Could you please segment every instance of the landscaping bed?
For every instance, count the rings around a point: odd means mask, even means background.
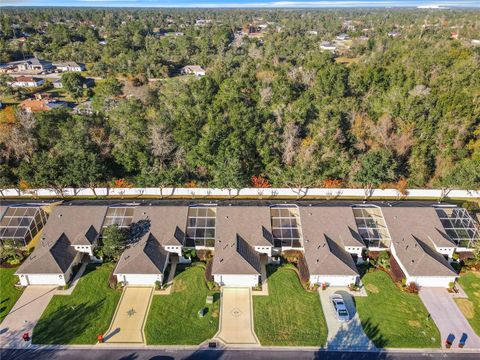
[[[90,263],[71,295],[54,295],[33,331],[32,342],[36,344],[96,344],[98,334],[104,334],[108,329],[121,294],[120,291],[112,290],[108,285],[108,278],[114,264],[94,265]]]
[[[355,297],[358,313],[365,332],[377,347],[434,348],[440,348],[440,333],[418,295],[403,292],[395,285],[389,275],[382,271],[374,271],[367,274],[361,279],[368,293],[368,297]]]
[[[10,311],[22,293],[22,289],[17,288],[14,286],[18,281],[18,277],[14,275],[15,271],[17,270],[17,266],[13,267],[0,267],[0,324],[4,318]]]
[[[297,273],[291,269],[284,267],[267,266],[269,296],[253,296],[255,331],[262,345],[267,346],[324,346],[327,338],[327,328],[318,293],[306,291],[300,283]]]
[[[218,330],[219,304],[219,293],[208,290],[205,281],[205,267],[201,263],[186,267],[178,264],[171,295],[157,295],[153,297],[145,328],[146,342],[150,345],[176,344],[181,345],[195,345],[213,337]],[[214,296],[214,304],[206,304],[206,299],[209,294]],[[198,311],[205,308],[209,309],[203,317],[199,317]]]
[[[455,299],[460,309],[466,318],[469,322],[475,332],[480,336],[480,272],[476,271],[467,271],[469,272],[462,273],[458,281],[461,286],[464,290],[467,295],[468,295],[468,299],[461,299],[459,298]]]

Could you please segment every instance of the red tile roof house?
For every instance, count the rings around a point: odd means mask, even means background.
[[[18,76],[11,84],[11,86],[16,87],[29,87],[31,88],[38,87],[42,86],[45,82],[43,79],[31,77],[32,76]]]
[[[364,249],[390,251],[404,273],[408,282],[414,282],[421,286],[446,287],[458,277],[448,263],[454,252],[468,252],[480,238],[480,233],[469,214],[463,209],[451,205],[443,206],[427,202],[364,203],[346,202],[299,202],[288,205],[273,202],[221,201],[214,203],[151,201],[151,205],[103,203],[100,207],[96,202],[77,204],[73,202],[55,207],[45,227],[41,243],[16,272],[22,284],[65,284],[71,276],[71,269],[86,254],[90,255],[103,228],[114,223],[125,229],[142,223],[136,241],[124,251],[114,271],[117,280],[132,285],[154,285],[156,281],[162,281],[165,269],[172,256],[178,256],[181,263],[187,260],[181,256],[184,248],[213,251],[212,274],[216,283],[224,286],[257,286],[261,279],[261,257],[268,261],[286,250],[294,249],[304,253],[310,283],[334,286],[345,286],[360,280],[356,262]]]

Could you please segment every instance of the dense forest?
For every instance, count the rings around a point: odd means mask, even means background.
[[[37,10],[3,9],[0,15],[0,63],[32,56],[53,61],[78,61],[86,64],[88,75],[101,78],[93,89],[82,95],[84,100],[91,99],[95,111],[89,114],[74,114],[71,110],[61,109],[31,114],[16,109],[14,121],[0,123],[0,187],[17,186],[97,186],[114,182],[139,186],[201,186],[220,187],[269,186],[368,186],[480,188],[480,47],[470,41],[480,38],[480,11],[428,10],[154,10],[51,9]],[[339,33],[347,33],[351,39],[336,54],[320,50],[320,42],[333,40]],[[28,95],[8,87],[6,80],[0,77],[0,92],[14,104]],[[206,77],[179,76],[179,68],[195,63],[206,69]],[[260,36],[239,36],[239,31],[250,23],[268,23]],[[20,46],[16,38],[28,33],[26,41]],[[210,20],[198,27],[198,19]]]

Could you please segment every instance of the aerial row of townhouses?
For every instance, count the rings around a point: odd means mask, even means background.
[[[326,284],[330,286],[343,286],[360,282],[357,264],[362,261],[362,252],[388,250],[401,269],[408,283],[414,282],[419,286],[448,287],[458,276],[450,264],[455,253],[467,255],[480,237],[478,225],[466,210],[453,205],[427,202],[339,202],[297,201],[290,204],[276,201],[221,201],[205,204],[194,201],[152,201],[133,203],[123,203],[108,201],[73,201],[50,207],[52,211],[45,211],[45,204],[26,203],[6,204],[0,207],[0,240],[14,240],[18,246],[30,246],[35,241],[35,249],[16,272],[22,285],[65,285],[71,278],[73,268],[80,262],[95,260],[94,250],[105,227],[115,224],[121,228],[142,224],[138,239],[123,252],[113,272],[118,281],[131,285],[153,285],[158,281],[162,282],[165,269],[174,256],[181,262],[189,262],[183,255],[183,249],[209,250],[213,253],[212,276],[219,285],[249,286],[256,287],[261,281],[261,265],[277,260],[283,251],[296,250],[303,253],[311,284]]]

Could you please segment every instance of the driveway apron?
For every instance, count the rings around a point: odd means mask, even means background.
[[[422,287],[419,292],[420,297],[438,328],[441,334],[442,342],[442,346],[445,347],[445,342],[448,337],[454,336],[453,347],[457,347],[462,336],[466,338],[465,348],[480,348],[480,337],[476,335],[468,322],[456,304],[451,294],[444,288],[432,288]]]
[[[331,287],[324,290],[318,290],[328,329],[327,344],[328,349],[370,350],[375,349],[375,346],[366,335],[361,324],[360,319],[355,306],[353,297],[344,289],[339,287]],[[347,322],[340,322],[336,317],[333,306],[329,298],[334,292],[342,295],[351,319]]]
[[[111,324],[109,329],[104,337],[105,343],[145,343],[144,331],[144,327],[150,306],[154,290],[153,287],[141,287],[127,286],[124,289]]]
[[[0,325],[0,348],[9,346],[14,347],[28,347],[31,342],[25,342],[22,338],[23,333],[29,333],[31,338],[33,329],[37,323],[48,304],[55,293],[57,286],[36,286],[30,285],[25,288],[22,294],[7,316],[4,319]]]
[[[253,317],[253,309],[251,289],[246,287],[223,287],[221,297],[220,328],[216,337],[226,344],[233,345],[256,345],[260,343],[254,332]]]

